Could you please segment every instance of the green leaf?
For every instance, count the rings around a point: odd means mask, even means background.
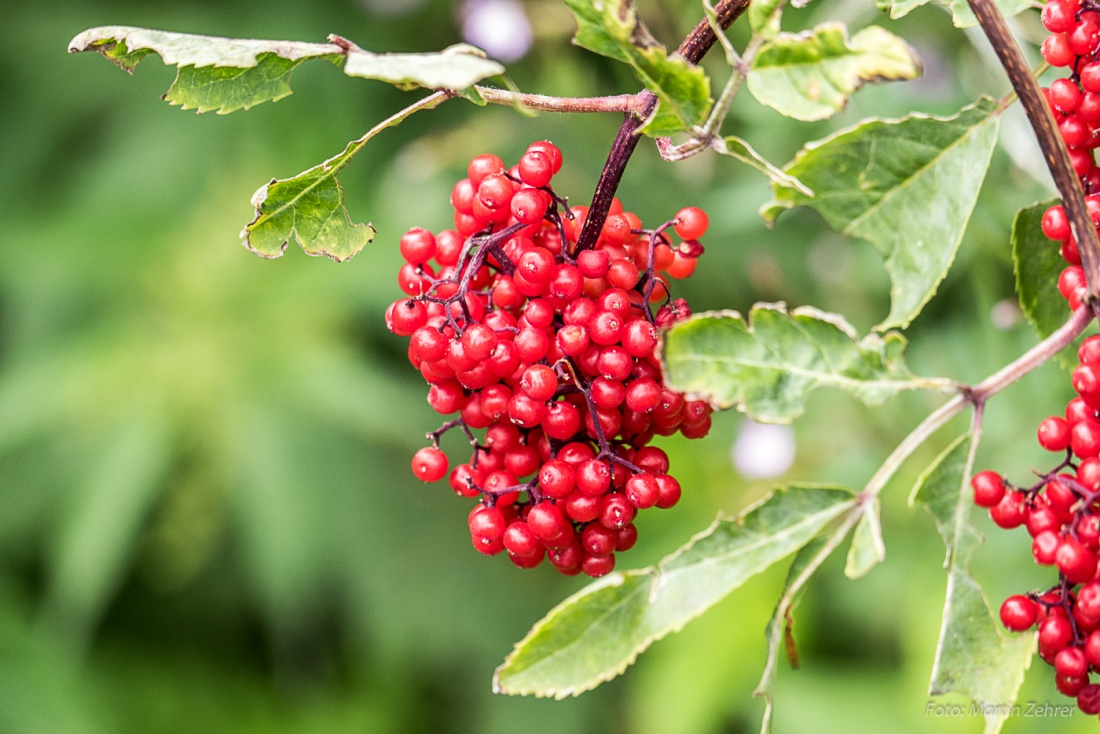
[[[344,193],[336,175],[370,139],[387,127],[395,125],[418,110],[433,108],[448,98],[440,92],[429,96],[378,124],[359,139],[350,143],[342,153],[289,179],[273,180],[259,189],[251,199],[256,215],[241,233],[243,246],[265,258],[281,257],[292,237],[309,255],[324,255],[338,262],[351,258],[373,239],[376,230],[369,224],[352,223],[344,203]]]
[[[978,25],[977,20],[970,8],[967,0],[936,0],[936,3],[951,10],[954,25],[959,28],[968,28]],[[889,12],[891,18],[895,19],[905,16],[914,9],[927,3],[931,0],[875,0],[876,7],[885,12]],[[1035,0],[994,0],[994,3],[1005,17],[1012,17],[1030,8],[1041,7],[1042,3]]]
[[[898,333],[873,334],[859,340],[853,329],[842,317],[805,307],[788,313],[782,305],[760,303],[753,307],[748,321],[735,311],[700,313],[674,326],[664,336],[662,355],[668,384],[680,391],[702,396],[721,408],[737,407],[759,422],[786,423],[801,415],[809,395],[819,387],[838,387],[869,405],[880,404],[900,391],[928,387],[928,383],[912,376],[900,358],[906,342]]]
[[[350,50],[344,70],[347,75],[382,80],[403,88],[423,87],[433,89],[465,90],[486,77],[503,74],[505,70],[501,65],[487,58],[484,51],[468,44],[457,44],[437,53],[413,54],[375,54],[359,49]]]
[[[1046,338],[1064,324],[1070,313],[1067,302],[1054,286],[1067,263],[1060,255],[1060,244],[1046,237],[1041,228],[1041,221],[1044,213],[1050,206],[1057,204],[1059,200],[1052,200],[1021,209],[1013,221],[1011,240],[1017,294],[1022,311],[1041,337]],[[1059,361],[1065,366],[1072,366],[1064,350],[1058,354]]]
[[[994,617],[982,591],[969,572],[969,564],[974,551],[983,540],[970,521],[971,502],[966,489],[977,444],[975,435],[965,434],[948,447],[918,480],[910,502],[924,504],[932,515],[947,549],[945,564],[948,574],[946,597],[941,630],[929,691],[930,696],[959,692],[980,704],[986,717],[985,734],[997,733],[1010,712],[1033,654],[1034,635],[1004,633]]]
[[[653,38],[638,18],[637,11],[631,0],[604,0],[598,3],[587,0],[564,0],[576,18],[578,27],[573,43],[591,51],[629,64],[642,84],[659,98],[658,109],[642,130],[651,136],[663,136],[689,129],[703,122],[711,105],[709,79],[701,68],[690,65],[683,58],[669,55],[666,49]]]
[[[357,148],[352,142],[342,153],[289,179],[273,180],[259,189],[253,196],[251,202],[257,214],[240,235],[246,248],[265,258],[281,257],[292,237],[309,254],[327,256],[338,262],[345,261],[356,254],[372,240],[376,231],[372,225],[352,222],[344,204],[344,192],[335,174],[349,163]]]
[[[922,67],[917,55],[903,40],[878,26],[869,26],[848,40],[846,26],[831,21],[801,34],[780,33],[763,45],[753,59],[747,79],[748,89],[760,102],[791,118],[808,121],[828,118],[846,106],[849,96],[866,83],[912,79],[920,75]]]
[[[853,579],[860,578],[865,575],[876,565],[885,560],[885,548],[882,536],[879,499],[875,497],[871,502],[867,503],[854,530],[845,567],[845,575]]]
[[[753,576],[808,543],[825,525],[854,506],[856,498],[846,489],[817,487],[793,487],[777,491],[732,519],[721,520],[657,566],[635,571],[612,573],[565,600],[534,626],[495,673],[494,690],[499,693],[559,697],[580,694],[620,674],[650,643],[680,629]]]
[[[345,59],[344,72],[349,75],[386,81],[402,88],[423,87],[434,89],[464,90],[484,78],[504,73],[502,66],[486,58],[483,51],[463,43],[438,53],[416,54],[373,54],[340,37],[330,36],[327,44],[286,41],[237,39],[171,32],[123,26],[107,26],[88,30],[74,38],[69,47],[70,52],[97,51],[129,72],[149,53],[157,53],[166,64],[179,66],[176,78],[164,98],[171,103],[201,112],[216,110],[220,115],[290,95],[289,77],[293,69],[308,58],[323,58],[338,65]]]
[[[774,200],[762,208],[761,215],[770,223],[786,208],[802,205],[816,209],[837,231],[870,241],[883,258],[891,280],[891,311],[877,329],[907,326],[933,294],[952,263],[977,199],[997,138],[999,111],[994,101],[984,98],[949,118],[939,118],[915,114],[898,120],[873,119],[806,146],[784,170],[816,192],[812,198],[789,186],[773,185]]]
[[[713,149],[720,153],[730,156],[745,163],[764,174],[776,185],[792,188],[809,197],[813,197],[813,192],[794,177],[779,169],[760,155],[746,141],[736,136],[729,136],[721,140],[721,148],[714,144]]]
[[[754,35],[766,40],[776,37],[780,30],[780,21],[784,0],[761,0],[763,1],[750,3],[748,14],[750,27]]]
[[[771,729],[771,720],[774,707],[774,690],[777,674],[780,643],[783,643],[788,660],[792,668],[798,667],[798,655],[793,636],[794,612],[810,578],[840,543],[850,528],[849,522],[841,525],[817,536],[800,549],[788,570],[784,591],[776,605],[766,631],[768,654],[764,670],[753,695],[765,699],[765,708],[761,725],[761,734],[768,734]]]
[[[157,53],[165,64],[179,66],[176,78],[164,99],[185,109],[197,108],[199,112],[214,110],[221,114],[282,98],[290,94],[289,78],[292,69],[308,58],[323,58],[338,64],[343,54],[342,49],[332,44],[236,39],[187,34],[123,26],[110,26],[90,29],[74,38],[69,47],[70,52],[97,51],[131,73],[143,57],[150,53]]]

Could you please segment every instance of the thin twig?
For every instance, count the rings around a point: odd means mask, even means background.
[[[640,112],[638,95],[628,94],[599,97],[562,97],[516,92],[490,87],[475,85],[476,89],[483,99],[491,103],[512,106],[517,106],[531,110],[555,112],[575,112],[584,113],[615,112],[629,114],[636,114]]]
[[[1019,358],[973,387],[966,388],[927,417],[899,444],[867,483],[861,495],[868,499],[880,493],[890,479],[907,459],[935,432],[968,406],[982,406],[990,397],[1004,389],[1047,361],[1069,344],[1092,323],[1094,316],[1090,306],[1082,306],[1076,310],[1063,326]]]

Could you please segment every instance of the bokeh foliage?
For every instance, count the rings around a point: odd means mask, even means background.
[[[374,51],[434,51],[461,40],[452,4],[443,2],[150,3],[63,0],[46,8],[23,4],[7,10],[0,138],[4,158],[0,293],[0,732],[666,732],[754,731],[763,704],[750,698],[765,656],[764,628],[783,583],[782,568],[756,579],[680,633],[654,646],[626,676],[579,698],[557,702],[492,696],[490,672],[537,618],[583,583],[473,553],[464,527],[468,504],[411,477],[407,459],[438,421],[423,401],[423,385],[382,323],[384,306],[396,296],[397,238],[408,226],[447,227],[447,193],[468,158],[487,149],[513,160],[533,139],[552,138],[566,153],[561,189],[585,201],[619,122],[613,117],[524,116],[455,102],[385,132],[341,175],[353,218],[372,221],[380,233],[364,253],[341,265],[293,251],[280,261],[261,261],[237,243],[256,186],[314,165],[411,100],[407,94],[318,65],[296,70],[293,97],[226,117],[182,112],[157,100],[174,75],[151,58],[130,79],[90,55],[66,56],[66,42],[84,27],[114,23],[232,36],[320,41],[335,31]],[[939,437],[882,496],[887,562],[855,582],[833,561],[811,584],[796,615],[803,669],[778,673],[774,731],[977,731],[979,720],[926,717],[927,687],[943,598],[942,545],[927,514],[905,503],[914,479],[955,434]],[[770,196],[764,177],[708,155],[671,167],[645,145],[628,170],[621,198],[652,222],[695,202],[713,213],[706,265],[684,290],[696,308],[748,308],[773,299],[843,313],[863,334],[889,310],[889,281],[872,246],[833,235],[815,213],[793,212],[768,231],[755,213]],[[1037,154],[1007,117],[994,166],[951,273],[907,333],[912,371],[976,382],[1037,341],[1023,319],[994,321],[991,312],[1013,315],[1009,233],[1015,211],[1050,194],[1017,164]],[[1005,82],[941,9],[926,6],[893,23],[868,4],[844,7],[849,21],[880,22],[915,45],[926,65],[922,81],[862,92],[830,123],[794,124],[743,96],[727,128],[781,165],[805,143],[868,115],[950,114],[982,93],[1004,94]],[[798,461],[783,479],[859,485],[937,398],[905,394],[874,412],[841,395],[820,394],[797,423]],[[772,484],[738,477],[727,456],[741,417],[723,413],[705,442],[666,442],[686,492],[680,507],[640,519],[641,544],[623,561],[641,568],[673,550],[722,510],[735,511],[763,495]],[[523,90],[572,95],[631,92],[637,84],[627,69],[568,45],[573,23],[560,3],[534,0],[526,5],[540,33],[533,51],[508,69]],[[1036,424],[1068,397],[1066,376],[1051,364],[991,402],[978,462],[1020,478],[1045,461],[1031,438]],[[992,532],[971,566],[993,598],[1042,583],[1019,536]],[[654,34],[672,46],[700,15],[695,3],[650,3],[640,9]],[[823,1],[787,18],[808,28],[828,19],[838,5]],[[1024,699],[1058,701],[1049,675],[1029,675]],[[1095,726],[1079,715],[1059,730]],[[1027,731],[1030,721],[1010,720],[1005,731]]]

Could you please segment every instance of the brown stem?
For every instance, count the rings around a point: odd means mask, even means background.
[[[578,242],[576,251],[588,249],[594,246],[601,230],[627,164],[640,139],[637,131],[654,110],[657,103],[657,97],[647,89],[636,95],[638,102],[636,112],[627,115],[613,143],[593,196]],[[708,20],[704,18],[682,42],[677,51],[688,63],[697,65],[718,39]],[[749,0],[721,0],[715,8],[718,24],[725,30],[748,8]]]
[[[1066,146],[1058,130],[1052,114],[1020,49],[993,0],[967,0],[991,44],[1023,105],[1065,208],[1080,255],[1088,286],[1086,300],[1095,303],[1100,299],[1100,240],[1086,208],[1082,187],[1070,161]]]

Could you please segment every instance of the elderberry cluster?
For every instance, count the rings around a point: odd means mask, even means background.
[[[658,330],[690,315],[686,301],[671,298],[668,279],[688,277],[694,270],[709,219],[702,210],[690,206],[656,229],[644,229],[639,218],[615,200],[594,244],[582,249],[578,243],[588,209],[569,205],[549,184],[562,165],[561,151],[549,141],[534,142],[511,169],[493,154],[477,155],[453,190],[454,227],[435,234],[421,228],[410,229],[399,241],[405,262],[397,277],[405,295],[388,308],[385,321],[393,333],[409,337],[408,358],[430,385],[427,402],[441,415],[457,415],[429,434],[431,445],[416,452],[411,469],[424,482],[448,479],[455,494],[479,500],[467,519],[473,546],[484,555],[506,554],[517,567],[532,568],[546,559],[562,574],[600,576],[614,569],[616,552],[629,550],[638,539],[633,518],[640,509],[673,507],[682,495],[664,451],[648,444],[656,434],[700,438],[710,430],[712,407],[666,388],[657,356]],[[461,429],[473,450],[469,461],[453,467],[439,444],[442,434]]]

